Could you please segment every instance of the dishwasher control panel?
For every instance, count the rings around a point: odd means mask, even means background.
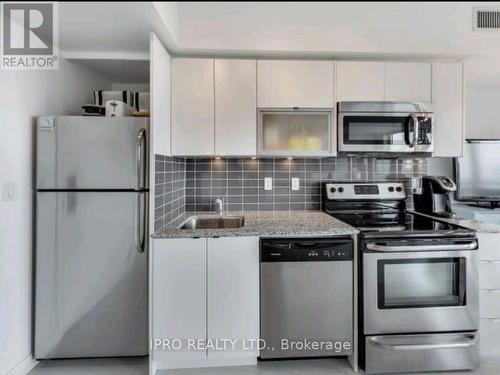
[[[353,241],[349,238],[340,238],[336,239],[328,238],[309,238],[305,239],[261,239],[261,262],[297,262],[320,261],[349,261],[353,259]]]

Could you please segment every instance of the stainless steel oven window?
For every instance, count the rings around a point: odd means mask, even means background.
[[[466,258],[455,258],[399,259],[379,260],[377,264],[378,284],[378,309],[386,309],[416,308],[466,306]]]

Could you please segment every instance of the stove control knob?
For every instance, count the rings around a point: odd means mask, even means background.
[[[336,191],[336,190],[333,186],[331,189],[330,187],[330,192],[333,193],[337,192]]]
[[[394,191],[394,187],[392,186],[391,185],[388,189],[389,192],[393,192]]]
[[[397,188],[396,186],[396,191],[399,192],[403,191],[402,190],[402,189],[399,185]]]
[[[344,191],[343,187],[339,187],[338,190],[339,193],[342,193]]]

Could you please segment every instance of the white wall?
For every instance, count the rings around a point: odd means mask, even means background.
[[[500,50],[493,47],[500,44],[500,32],[473,32],[473,7],[482,4],[471,2],[178,2],[178,46],[180,51],[206,51],[262,53],[281,52],[329,54],[339,56],[343,54],[370,54],[374,55],[389,54],[459,55],[500,54]],[[500,6],[498,2],[488,2],[487,6],[493,7]]]
[[[134,92],[149,92],[150,88],[150,87],[149,83],[139,84],[141,83],[123,83],[113,82],[111,86],[111,90],[118,90],[116,91],[128,90]]]
[[[177,46],[178,40],[178,2],[161,1],[161,2],[155,1],[157,2],[152,2],[154,6],[161,18],[163,22],[166,29],[165,31],[164,37],[167,37],[165,41],[167,44],[171,44],[173,47]]]
[[[500,139],[500,88],[495,89],[466,89],[466,138],[483,138]]]
[[[442,175],[447,176],[453,179],[453,158],[430,158],[428,162],[428,175]]]
[[[32,333],[31,320],[31,280],[32,268],[31,264],[32,242],[32,152],[33,116],[51,114],[80,114],[80,105],[91,102],[91,91],[96,88],[110,89],[111,82],[76,63],[61,60],[59,71],[0,71],[0,128],[1,132],[0,151],[0,182],[11,181],[17,185],[17,200],[10,202],[0,202],[0,375],[6,374],[22,362],[30,357],[32,351],[31,344]]]

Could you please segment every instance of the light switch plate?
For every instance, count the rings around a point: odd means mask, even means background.
[[[2,182],[2,192],[1,196],[3,201],[15,201],[17,197],[17,187],[15,182],[6,181],[8,182]]]
[[[291,184],[292,190],[297,191],[300,189],[300,179],[298,178],[292,178],[291,180]]]
[[[265,178],[264,179],[264,190],[272,190],[273,186],[272,179],[271,177],[267,177]]]

